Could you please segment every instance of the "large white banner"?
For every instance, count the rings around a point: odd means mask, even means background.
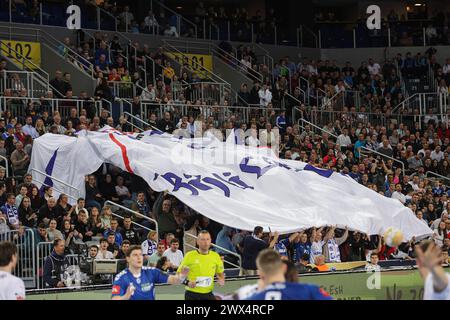
[[[35,168],[78,188],[84,192],[85,175],[96,171],[102,163],[107,162],[140,176],[156,191],[167,191],[195,210],[208,217],[223,224],[240,229],[251,230],[258,225],[270,230],[285,233],[317,226],[334,225],[360,231],[369,234],[382,234],[389,226],[401,229],[407,239],[433,233],[430,229],[415,217],[411,210],[402,205],[398,200],[387,198],[357,183],[353,179],[332,171],[317,169],[303,162],[277,159],[270,150],[220,142],[212,136],[202,139],[180,139],[153,131],[137,134],[123,134],[111,129],[107,129],[102,132],[87,132],[77,138],[58,135],[47,134],[35,140],[30,168]],[[62,190],[68,190],[62,184],[47,177],[47,182]]]

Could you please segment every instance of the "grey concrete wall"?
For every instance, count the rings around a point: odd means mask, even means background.
[[[230,84],[235,91],[238,92],[240,87],[245,82],[250,89],[252,86],[252,81],[241,73],[236,72],[233,68],[225,63],[220,59],[214,56],[213,57],[213,72],[219,76],[223,79],[230,83]]]
[[[87,75],[68,62],[61,56],[55,52],[46,45],[41,45],[41,54],[42,58],[41,64],[41,68],[46,71],[49,75],[50,79],[54,78],[56,70],[60,70],[64,72],[69,72],[71,75],[71,82],[73,90],[74,95],[76,96],[82,91],[87,91],[88,95],[92,95],[94,91],[95,87],[95,80],[93,80]]]

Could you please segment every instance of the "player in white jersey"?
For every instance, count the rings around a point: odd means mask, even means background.
[[[23,280],[19,278],[12,275],[13,270],[14,270],[17,263],[17,250],[16,245],[10,242],[0,242],[0,300],[25,300],[25,286]]]
[[[441,249],[432,241],[427,240],[416,246],[416,260],[420,272],[425,281],[424,288],[424,300],[450,300],[450,274],[445,271],[442,266],[442,260]]]

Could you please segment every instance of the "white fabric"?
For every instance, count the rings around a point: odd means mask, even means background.
[[[25,300],[25,286],[23,280],[17,277],[16,277],[9,273],[4,271],[0,271],[0,300]]]
[[[340,228],[348,226],[350,230],[357,230],[369,234],[383,234],[390,226],[402,230],[406,239],[432,234],[432,230],[419,221],[409,209],[396,200],[387,198],[355,182],[347,176],[322,170],[312,171],[312,167],[300,161],[284,160],[268,155],[267,148],[255,148],[220,142],[211,135],[203,139],[176,139],[168,134],[148,133],[127,135],[108,128],[103,132],[86,132],[77,138],[59,135],[46,134],[34,141],[30,170],[34,168],[44,172],[51,158],[58,149],[52,173],[53,176],[78,188],[81,192],[80,196],[84,195],[84,176],[97,170],[105,161],[126,170],[124,153],[129,161],[128,169],[143,178],[153,190],[160,192],[165,190],[196,211],[220,223],[243,230],[253,230],[258,224],[265,229],[285,233],[302,230],[315,226],[336,225]],[[68,189],[57,181],[53,181],[54,189]],[[44,181],[45,177],[34,172],[35,180]],[[258,154],[264,150],[264,155]]]
[[[406,201],[406,197],[403,193],[396,191],[395,190],[392,194],[391,198],[394,199],[396,199],[399,200],[403,205]]]
[[[439,293],[435,292],[433,282],[433,274],[430,272],[427,276],[425,281],[424,288],[424,300],[450,300],[450,274],[446,274],[448,279],[448,283],[446,288],[441,292]]]
[[[163,256],[167,257],[170,262],[175,266],[179,266],[181,263],[183,259],[183,253],[179,250],[178,250],[174,252],[169,248],[163,253]]]

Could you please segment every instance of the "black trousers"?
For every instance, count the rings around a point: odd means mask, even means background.
[[[212,292],[208,293],[197,293],[185,290],[185,300],[216,300],[216,299]]]

